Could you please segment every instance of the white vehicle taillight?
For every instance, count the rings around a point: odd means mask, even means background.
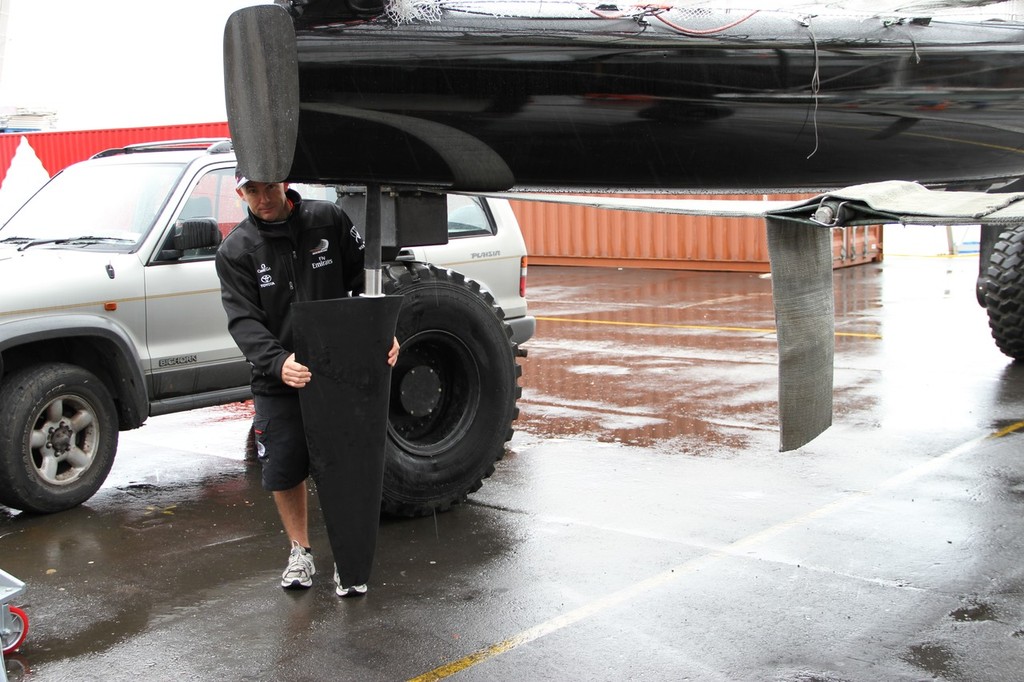
[[[520,260],[519,296],[525,299],[526,292],[527,270],[527,257],[523,256]]]

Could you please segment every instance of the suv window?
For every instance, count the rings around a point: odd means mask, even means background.
[[[467,237],[493,234],[494,232],[489,215],[481,203],[479,198],[453,194],[448,194],[448,230],[449,238]]]
[[[212,259],[216,255],[217,246],[186,249],[167,259],[166,253],[174,251],[174,240],[180,221],[184,220],[205,218],[214,220],[217,224],[221,239],[237,225],[245,216],[245,204],[235,191],[234,168],[221,168],[204,173],[183,203],[175,221],[170,226],[164,238],[162,250],[156,260],[163,262],[177,262]]]
[[[332,202],[336,202],[338,198],[338,194],[337,190],[334,186],[326,185],[318,185],[302,183],[290,183],[288,186],[298,192],[303,199],[309,199],[324,200]]]
[[[126,249],[133,248],[150,229],[182,172],[182,164],[122,164],[116,165],[71,166],[58,174],[0,228],[0,238],[27,238],[35,240],[53,240],[86,237],[125,241]]]
[[[179,219],[194,218],[213,218],[218,224],[222,236],[226,236],[246,215],[246,206],[235,190],[234,168],[224,168],[207,172],[199,181],[186,201],[178,217]]]
[[[226,236],[246,216],[246,205],[234,190],[234,169],[220,169],[205,173],[184,203],[177,219],[198,218],[213,218],[219,225],[222,236]],[[491,235],[495,233],[494,225],[489,213],[479,197],[451,194],[447,196],[448,210],[448,233],[450,239]],[[289,186],[298,192],[304,199],[337,200],[337,190],[333,186],[302,183],[294,183]],[[181,260],[192,260],[212,257],[216,248],[187,250]],[[172,232],[168,234],[166,248],[171,248]]]
[[[216,221],[223,238],[246,217],[247,209],[245,202],[236,192],[234,172],[234,168],[222,168],[206,172],[200,179],[184,203],[176,219],[211,218]],[[289,185],[305,199],[319,199],[334,201],[338,194],[333,186],[294,183]],[[186,249],[174,262],[209,259],[214,257],[217,246],[198,249]],[[163,249],[173,249],[174,227],[173,224],[165,239]]]

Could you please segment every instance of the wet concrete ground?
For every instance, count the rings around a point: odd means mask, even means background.
[[[531,311],[541,319],[525,360],[519,429],[496,473],[469,502],[435,518],[383,521],[371,591],[362,599],[338,600],[333,594],[324,531],[316,515],[313,524],[321,574],[311,591],[295,594],[276,587],[288,548],[269,499],[242,460],[247,411],[218,408],[152,419],[139,431],[125,433],[109,483],[86,506],[58,515],[34,518],[0,509],[0,566],[29,584],[22,603],[32,622],[23,650],[6,663],[11,680],[781,680],[797,682],[883,680],[1024,680],[1024,465],[1019,428],[1024,420],[1024,372],[996,350],[973,292],[976,259],[901,258],[837,273],[836,424],[813,443],[795,452],[778,453],[775,419],[775,353],[769,280],[756,275],[535,267],[530,272]]]

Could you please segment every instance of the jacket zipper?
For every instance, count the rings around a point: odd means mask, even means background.
[[[293,247],[291,251],[291,269],[289,285],[296,302],[304,300],[298,286],[298,279],[297,275],[298,269],[298,258],[297,253]]]

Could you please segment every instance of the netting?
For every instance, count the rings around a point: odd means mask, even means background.
[[[441,0],[388,0],[385,7],[385,15],[391,21],[397,24],[403,24],[415,21],[424,21],[431,22],[440,20],[442,12],[441,5]]]

